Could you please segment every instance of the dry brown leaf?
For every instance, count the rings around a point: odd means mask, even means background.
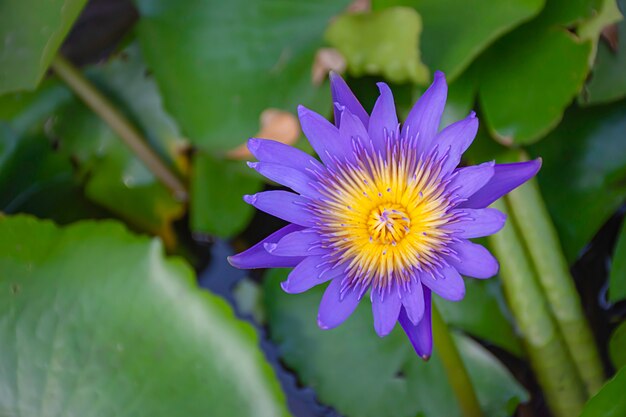
[[[347,67],[347,63],[345,59],[338,50],[331,48],[319,48],[316,53],[312,68],[312,81],[313,85],[318,86],[324,81],[330,71],[334,71],[338,73],[344,73]]]
[[[272,108],[268,108],[261,113],[260,120],[260,131],[254,136],[256,137],[275,140],[284,143],[288,145],[292,145],[296,142],[300,135],[300,126],[296,117],[291,113],[278,109]],[[252,156],[245,143],[227,152],[226,157],[233,159],[242,160],[251,159]]]

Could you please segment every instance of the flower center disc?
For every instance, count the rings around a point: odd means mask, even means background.
[[[384,244],[390,244],[394,245],[401,241],[410,230],[411,221],[404,208],[397,204],[383,204],[371,211],[367,223],[369,233],[372,240]]]

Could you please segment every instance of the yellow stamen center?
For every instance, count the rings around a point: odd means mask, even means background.
[[[397,204],[383,204],[371,211],[368,222],[368,228],[370,236],[374,241],[385,244],[396,244],[403,239],[410,230],[411,220],[405,212],[403,207]]]
[[[440,164],[418,159],[413,149],[401,149],[388,153],[387,157],[363,155],[357,165],[339,167],[336,173],[325,182],[325,199],[318,204],[317,210],[325,247],[333,249],[336,264],[345,265],[346,275],[352,284],[372,285],[378,288],[387,287],[394,282],[401,283],[411,279],[411,272],[416,269],[429,270],[438,264],[452,233],[447,226],[453,221],[453,215],[449,213],[449,198],[440,180]]]

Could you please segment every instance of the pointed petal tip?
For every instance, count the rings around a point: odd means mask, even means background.
[[[331,328],[331,327],[327,325],[320,319],[319,314],[317,318],[317,323],[318,327],[322,330],[330,330]]]
[[[421,357],[420,358],[424,361],[426,362],[429,361],[429,360],[431,356],[430,354],[423,354],[419,356]]]
[[[379,338],[384,338],[389,333],[385,333],[384,330],[378,327],[375,327],[375,332]]]
[[[247,147],[252,154],[254,154],[257,149],[259,148],[260,144],[260,140],[256,138],[249,138],[247,142]]]
[[[381,94],[384,92],[382,91],[388,92],[392,91],[391,90],[389,86],[384,82],[379,82],[376,84]]]
[[[439,80],[443,79],[445,82],[446,76],[445,78],[445,73],[439,70],[436,70],[434,74],[434,78],[435,80]]]
[[[471,119],[475,119],[476,117],[476,112],[472,110],[472,112],[471,110],[468,117]]]
[[[227,262],[233,267],[239,269],[247,269],[243,267],[239,261],[239,254],[236,255],[228,256],[227,258]]]
[[[289,293],[289,288],[288,281],[284,281],[280,283],[280,286],[283,291],[287,293]]]
[[[301,117],[307,114],[311,111],[303,105],[298,105],[297,107],[297,111],[300,118]]]
[[[257,195],[256,194],[254,195],[244,195],[243,198],[244,202],[245,202],[248,204],[253,205],[256,203],[257,199]]]
[[[539,157],[534,160],[536,167],[536,174],[539,171],[542,166],[543,161],[542,157]]]

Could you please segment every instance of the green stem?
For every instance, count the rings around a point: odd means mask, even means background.
[[[575,363],[576,367],[589,395],[595,394],[603,384],[605,377],[592,333],[584,316],[579,297],[558,239],[556,231],[545,206],[536,180],[532,180],[510,193],[508,197],[512,214],[537,272],[538,279],[570,353]]]
[[[498,233],[490,237],[491,246],[500,262],[500,274],[506,298],[522,334],[532,367],[555,417],[569,417],[579,415],[586,398],[586,393],[569,352],[551,314],[546,300],[539,284],[538,279],[526,252],[513,219],[509,218],[504,228]],[[491,206],[507,214],[508,210],[505,197]]]
[[[459,353],[456,345],[445,322],[442,318],[434,302],[432,304],[432,321],[434,341],[434,345],[437,352],[442,361],[448,380],[458,401],[461,410],[464,417],[479,417],[484,416],[473,386]]]
[[[173,193],[174,197],[182,201],[186,201],[188,193],[184,185],[180,180],[148,145],[146,141],[133,125],[127,119],[107,98],[68,61],[58,54],[52,61],[51,67],[54,71],[73,91],[79,97],[101,118],[102,118],[130,149],[165,186]]]

